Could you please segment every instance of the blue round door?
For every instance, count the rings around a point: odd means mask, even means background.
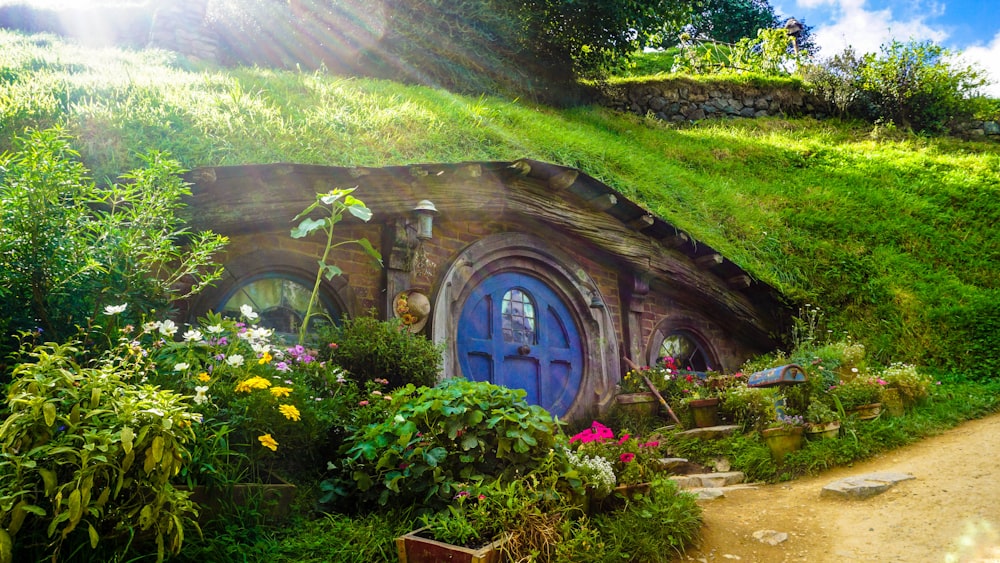
[[[528,403],[540,405],[554,415],[563,415],[571,405],[580,386],[583,364],[583,355],[579,331],[568,308],[550,287],[537,278],[523,273],[505,272],[488,278],[475,288],[463,306],[458,326],[457,352],[462,373],[468,380],[489,382],[499,385],[526,390]]]

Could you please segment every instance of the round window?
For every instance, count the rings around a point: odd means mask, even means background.
[[[270,274],[252,278],[240,284],[224,298],[219,311],[225,316],[238,317],[242,306],[248,305],[260,315],[260,324],[273,330],[276,336],[292,341],[296,339],[307,311],[311,290],[304,281],[281,274]],[[313,331],[321,326],[338,323],[342,312],[328,299],[320,297],[318,314],[311,316],[309,331]]]
[[[695,336],[685,331],[676,331],[669,334],[663,341],[660,347],[658,358],[672,357],[679,368],[699,372],[712,371],[711,361],[703,347]]]

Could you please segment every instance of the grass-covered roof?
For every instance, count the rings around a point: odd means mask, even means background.
[[[346,166],[381,166],[417,163],[532,158],[581,169],[723,253],[728,258],[795,301],[820,305],[833,331],[846,331],[867,345],[871,356],[882,361],[911,361],[990,374],[1000,365],[1000,143],[911,136],[891,129],[836,121],[766,119],[720,121],[673,125],[594,107],[557,109],[497,98],[460,96],[445,91],[384,81],[256,68],[224,69],[197,67],[169,52],[97,50],[64,44],[53,38],[0,31],[0,150],[10,150],[10,138],[26,129],[62,125],[77,138],[76,146],[96,179],[103,181],[142,164],[137,155],[149,149],[167,150],[187,167],[284,162]]]

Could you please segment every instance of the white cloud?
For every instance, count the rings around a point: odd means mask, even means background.
[[[816,42],[820,47],[822,56],[831,56],[840,52],[850,45],[859,54],[879,51],[880,46],[894,39],[902,41],[915,40],[930,40],[940,43],[948,37],[948,32],[928,26],[925,22],[925,16],[920,16],[905,20],[896,20],[892,10],[888,8],[875,10],[867,9],[867,0],[799,0],[798,5],[816,5],[825,3],[833,5],[833,13],[830,22],[817,25],[812,32]]]
[[[966,63],[971,63],[986,71],[993,83],[984,89],[985,94],[991,97],[1000,98],[1000,33],[998,33],[987,46],[977,45],[968,47],[963,50],[963,58]]]

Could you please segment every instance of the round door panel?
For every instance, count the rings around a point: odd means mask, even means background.
[[[528,403],[539,405],[555,415],[563,415],[572,404],[580,385],[583,366],[583,355],[580,333],[568,307],[548,285],[531,275],[506,271],[488,278],[473,290],[463,306],[458,325],[457,348],[460,368],[467,379],[488,382],[512,388],[525,389]]]

